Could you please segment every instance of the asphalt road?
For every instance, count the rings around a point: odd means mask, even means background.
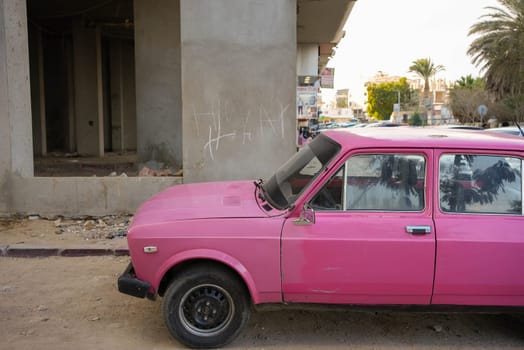
[[[154,302],[135,298],[121,294],[116,290],[116,279],[128,262],[128,257],[91,257],[75,258],[55,257],[36,259],[4,258],[0,259],[0,349],[54,349],[127,349],[174,349],[183,347],[168,334],[161,316],[161,299]],[[336,311],[313,311],[279,310],[254,314],[247,328],[228,348],[233,349],[410,349],[524,349],[524,315],[444,314]]]

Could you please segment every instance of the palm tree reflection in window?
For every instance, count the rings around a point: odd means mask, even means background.
[[[440,201],[442,210],[448,212],[509,213],[521,213],[521,201],[520,160],[513,158],[508,158],[497,156],[456,154],[442,156],[440,162]],[[512,167],[509,162],[513,163]]]
[[[360,155],[350,158],[348,162],[347,197],[347,210],[409,211],[419,211],[423,209],[425,204],[424,196],[425,166],[425,160],[423,156],[404,154],[376,154],[372,155]]]

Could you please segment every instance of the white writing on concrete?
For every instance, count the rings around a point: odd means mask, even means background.
[[[244,145],[251,143],[258,137],[265,139],[272,135],[285,139],[285,116],[286,112],[289,108],[289,104],[285,105],[280,104],[280,107],[275,110],[262,105],[258,106],[258,115],[253,118],[251,110],[243,111],[244,117],[235,112],[230,104],[217,100],[206,109],[200,111],[194,104],[192,107],[192,116],[197,138],[202,139],[204,152],[209,154],[210,160],[215,160],[217,153],[219,152],[221,143],[226,142],[238,142]],[[201,130],[208,129],[207,139],[201,134]]]

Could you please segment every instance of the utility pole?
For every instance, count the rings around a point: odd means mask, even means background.
[[[400,118],[400,112],[401,108],[400,103],[400,90],[393,90],[397,92],[397,103],[398,104],[394,105],[394,110],[396,114],[396,118],[395,122],[398,122]]]

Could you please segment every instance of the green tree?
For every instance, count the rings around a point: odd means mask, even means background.
[[[421,126],[423,125],[423,121],[419,113],[414,113],[409,119],[408,123],[412,126]]]
[[[454,88],[465,89],[472,90],[477,88],[482,89],[486,88],[485,87],[485,83],[483,79],[484,78],[479,77],[475,78],[474,79],[472,75],[466,75],[468,76],[463,76],[458,79],[455,83]]]
[[[524,91],[524,1],[518,0],[497,0],[502,7],[495,7],[491,6],[484,8],[490,12],[480,17],[479,21],[470,28],[469,35],[477,36],[471,44],[468,53],[472,58],[473,65],[480,66],[486,82],[486,88],[498,99],[522,95]]]
[[[410,93],[410,88],[406,78],[402,78],[398,81],[394,82],[387,82],[376,84],[369,84],[367,87],[367,109],[368,115],[377,119],[382,120],[389,119],[393,111],[393,105],[398,102],[398,92],[400,92],[400,98],[401,106],[409,101]]]
[[[489,116],[496,116],[499,122],[507,121],[512,119],[511,112],[506,106],[506,104],[492,100],[488,92],[485,88],[485,84],[483,79],[478,77],[474,78],[469,74],[458,79],[450,90],[450,107],[453,112],[454,117],[458,119],[462,123],[476,123],[481,121],[481,117],[478,113],[478,106],[482,104],[487,105]]]
[[[491,116],[492,110],[491,106],[488,102],[490,101],[488,92],[484,88],[474,87],[462,87],[457,85],[450,90],[450,95],[449,106],[453,112],[453,116],[459,120],[462,123],[466,124],[471,123],[475,123],[480,121],[480,116],[478,113],[478,106],[483,104],[488,106],[488,111]]]
[[[412,64],[409,68],[409,72],[413,72],[419,76],[424,80],[424,87],[423,94],[424,104],[428,101],[430,94],[429,80],[439,72],[444,70],[444,66],[440,65],[436,65],[432,62],[430,58],[422,58],[416,60],[412,62]]]

